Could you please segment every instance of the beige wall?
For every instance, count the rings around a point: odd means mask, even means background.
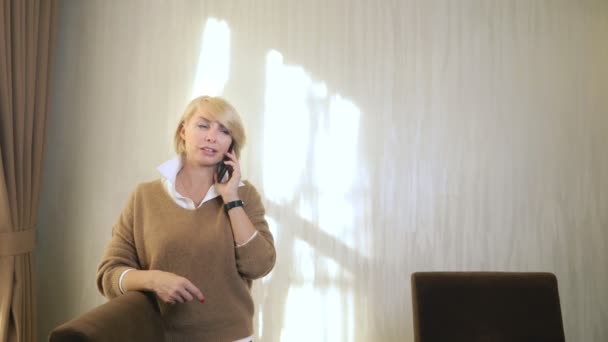
[[[53,108],[50,117],[37,250],[41,341],[54,326],[103,302],[94,284],[96,265],[126,198],[138,182],[158,177],[154,167],[171,156],[171,131],[190,96],[200,90],[222,93],[241,111],[250,136],[243,160],[244,173],[263,193],[277,242],[278,262],[273,273],[253,287],[257,310],[255,324],[260,341],[413,341],[409,276],[419,270],[553,271],[558,276],[566,334],[569,341],[608,341],[608,152],[608,4],[604,1],[218,1],[62,1],[61,9]]]

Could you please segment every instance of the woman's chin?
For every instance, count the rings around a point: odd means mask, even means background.
[[[197,156],[196,157],[192,157],[188,158],[189,162],[198,166],[203,167],[215,167],[219,160],[216,160],[216,158],[213,158]]]

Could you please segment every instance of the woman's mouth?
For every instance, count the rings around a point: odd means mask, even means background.
[[[216,155],[218,151],[215,149],[208,147],[204,147],[200,148],[200,150],[204,155],[212,156],[214,156]]]

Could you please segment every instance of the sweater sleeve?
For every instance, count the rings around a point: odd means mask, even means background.
[[[246,244],[236,248],[236,262],[239,273],[246,279],[256,279],[262,277],[270,272],[274,266],[276,258],[273,236],[269,230],[268,224],[265,218],[265,210],[258,192],[250,183],[245,188],[246,193],[244,197],[245,203],[245,211],[258,233]]]
[[[116,297],[122,294],[119,285],[119,280],[122,273],[128,269],[141,269],[138,259],[135,244],[133,230],[133,214],[135,198],[135,192],[133,192],[130,197],[118,220],[112,229],[112,236],[110,241],[105,250],[97,271],[97,286],[100,292],[109,299]]]

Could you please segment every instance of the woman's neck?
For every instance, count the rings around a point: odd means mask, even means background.
[[[203,191],[206,193],[211,186],[214,182],[213,176],[214,178],[215,167],[207,166],[203,166],[195,165],[187,161],[184,161],[182,169],[178,172],[176,182],[179,181],[181,185],[187,188],[196,192]]]

